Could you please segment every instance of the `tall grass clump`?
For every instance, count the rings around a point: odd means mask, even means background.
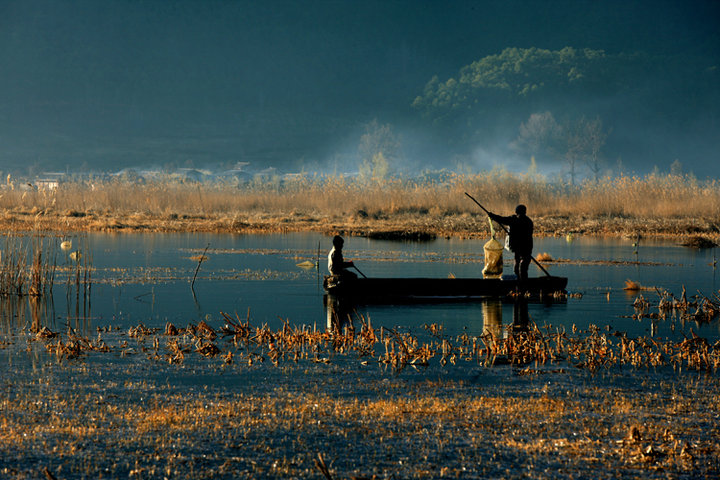
[[[597,182],[587,182],[574,189],[567,189],[565,196],[564,209],[568,214],[609,215],[654,218],[666,218],[694,216],[716,217],[720,212],[720,186],[717,180],[702,182],[691,176],[652,174],[644,177],[635,177],[622,176],[602,179]]]
[[[51,293],[53,287],[56,265],[56,241],[52,238],[34,234],[29,241],[23,242],[23,238],[14,236],[5,237],[4,247],[0,256],[0,295],[26,296],[24,295],[41,296]]]

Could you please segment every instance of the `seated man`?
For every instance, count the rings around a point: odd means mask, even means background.
[[[343,238],[337,234],[333,239],[333,247],[329,253],[328,258],[328,269],[331,275],[333,275],[345,278],[357,278],[356,274],[347,270],[349,268],[354,267],[353,261],[344,261],[342,250],[344,242]]]

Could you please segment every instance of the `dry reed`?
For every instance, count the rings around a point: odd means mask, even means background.
[[[364,386],[376,395],[361,399],[276,388],[267,393],[219,394],[198,389],[158,391],[158,386],[126,381],[127,399],[112,395],[98,397],[97,390],[64,392],[51,388],[11,390],[1,404],[3,427],[0,436],[7,459],[16,461],[0,465],[0,474],[7,478],[37,478],[41,472],[55,472],[59,478],[89,477],[174,478],[331,478],[424,478],[575,477],[712,478],[720,471],[716,457],[718,442],[713,427],[699,428],[699,419],[717,416],[717,392],[714,381],[699,385],[658,385],[654,394],[632,389],[586,387],[553,395],[532,388],[526,395],[494,389],[472,390],[455,381],[404,385],[405,394],[389,392],[386,384]]]
[[[0,402],[0,439],[5,457],[15,462],[16,468],[0,465],[0,474],[12,478],[31,478],[44,468],[61,478],[76,475],[130,477],[286,477],[369,478],[373,476],[430,477],[542,476],[554,465],[566,475],[612,478],[619,472],[661,479],[668,472],[684,478],[718,475],[716,426],[702,420],[718,416],[717,374],[720,363],[720,341],[713,344],[695,334],[678,341],[611,333],[591,325],[584,331],[530,325],[504,333],[448,336],[440,324],[424,325],[422,337],[403,331],[373,327],[369,318],[357,317],[358,329],[352,324],[322,329],[285,322],[277,329],[252,324],[249,311],[246,316],[224,314],[220,328],[203,321],[180,328],[168,322],[163,329],[141,324],[105,337],[105,329],[92,339],[71,329],[62,334],[43,326],[32,337],[60,361],[70,360],[92,380],[90,385],[48,387],[47,381],[13,379]],[[172,388],[162,372],[160,384],[146,383],[147,368],[140,368],[142,381],[103,375],[103,383],[95,384],[95,361],[91,372],[79,362],[88,355],[134,356],[133,366],[146,358],[153,370],[184,371],[182,364],[189,361],[194,375],[219,368],[246,381],[249,372],[261,368],[263,381],[280,383],[232,392],[228,383],[216,390],[190,388],[182,381]],[[658,302],[643,301],[640,313],[700,322],[717,321],[720,299],[658,291]],[[467,365],[471,372],[508,364],[518,379],[502,384],[460,380],[438,373]],[[363,395],[340,394],[315,379],[345,384],[355,362],[362,379],[357,386]],[[400,370],[423,370],[434,362],[446,367],[431,374],[432,380],[413,380],[413,375],[394,375]],[[700,371],[707,375],[672,375],[662,370],[656,383],[647,372],[662,368]],[[613,370],[626,379],[616,384],[593,372]],[[562,381],[520,381],[520,377],[563,375]],[[565,377],[582,370],[593,373],[574,386]],[[321,373],[308,383],[309,364]],[[642,388],[624,383],[630,379],[642,379]],[[522,471],[508,470],[508,465],[523,465]],[[372,362],[381,368],[366,368]]]
[[[596,183],[588,182],[576,187],[549,182],[541,178],[495,170],[474,175],[449,175],[442,182],[395,179],[362,182],[355,178],[342,176],[307,176],[281,182],[252,182],[247,184],[213,183],[176,183],[169,181],[149,181],[141,185],[127,182],[66,183],[53,192],[6,190],[0,198],[0,206],[6,213],[0,220],[6,228],[15,229],[38,225],[47,230],[108,230],[123,229],[164,231],[183,230],[204,230],[213,231],[319,229],[369,232],[372,228],[413,228],[417,231],[445,234],[474,232],[487,229],[483,215],[463,194],[469,192],[488,208],[499,213],[511,213],[518,202],[528,205],[530,215],[537,220],[538,233],[564,234],[570,231],[614,235],[634,233],[689,234],[707,233],[717,237],[717,220],[720,215],[720,189],[716,180],[699,181],[691,176],[665,175],[607,178]]]
[[[0,295],[26,296],[24,295],[39,296],[49,294],[52,290],[56,270],[57,250],[57,244],[56,239],[42,234],[31,234],[29,238],[25,238],[17,236],[7,236],[0,254]]]
[[[554,260],[550,254],[546,252],[541,252],[536,255],[536,260],[540,262],[551,262]]]
[[[510,328],[506,334],[488,331],[478,336],[463,334],[455,338],[442,335],[442,329],[436,325],[426,326],[432,338],[424,340],[409,333],[386,328],[373,328],[369,319],[360,317],[360,331],[352,323],[323,330],[285,323],[279,330],[272,330],[266,325],[252,326],[249,313],[246,319],[222,313],[225,324],[217,330],[204,321],[181,328],[168,323],[164,329],[146,327],[141,324],[128,330],[128,337],[137,341],[139,347],[151,359],[176,364],[184,363],[186,356],[194,352],[206,357],[218,357],[226,364],[244,361],[249,365],[267,360],[278,366],[284,362],[312,361],[318,363],[331,363],[333,356],[355,354],[363,363],[375,362],[397,371],[410,367],[429,366],[433,358],[437,358],[440,365],[469,363],[489,366],[500,364],[573,367],[591,370],[627,365],[639,368],[653,368],[664,365],[679,369],[700,370],[715,373],[720,367],[720,342],[712,344],[697,336],[678,341],[664,341],[642,337],[631,339],[623,335],[610,335],[591,325],[587,331],[574,331],[571,336],[564,331],[532,324],[525,328]],[[683,320],[704,323],[716,320],[720,312],[720,299],[715,300],[705,297],[687,300],[685,292],[679,300],[667,292],[658,292],[660,296],[656,313],[649,313],[651,303],[639,296],[635,303],[636,313],[633,317],[663,319],[672,313]],[[75,359],[90,351],[117,351],[123,356],[136,351],[125,341],[119,346],[107,345],[99,336],[95,341],[70,332],[67,340],[46,330],[36,340],[54,340],[47,344],[47,350],[61,359]],[[145,347],[149,341],[153,344],[152,350]]]

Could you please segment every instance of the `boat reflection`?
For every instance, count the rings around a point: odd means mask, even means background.
[[[517,297],[515,298],[488,298],[479,302],[482,314],[482,335],[488,334],[498,339],[507,338],[510,333],[523,332],[529,330],[529,310],[528,306],[530,302],[527,297]],[[359,314],[357,310],[357,303],[345,297],[328,294],[323,296],[326,316],[326,327],[328,331],[342,334],[346,334],[354,328],[354,320]],[[503,310],[507,308],[512,304],[512,321],[506,326],[503,322]],[[417,306],[417,303],[411,305]]]

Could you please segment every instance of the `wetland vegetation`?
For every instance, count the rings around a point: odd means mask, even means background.
[[[302,176],[246,183],[186,183],[161,179],[141,182],[117,181],[83,181],[61,184],[55,191],[21,187],[10,180],[4,185],[0,199],[0,226],[7,231],[39,230],[60,232],[101,231],[276,233],[303,231],[357,235],[385,238],[422,239],[445,236],[475,237],[489,235],[488,219],[463,193],[470,192],[489,209],[496,212],[512,212],[517,203],[526,203],[539,235],[564,235],[568,233],[606,236],[637,235],[687,238],[693,235],[703,235],[716,242],[720,235],[720,187],[717,180],[699,180],[691,175],[653,174],[642,177],[609,177],[572,186],[533,174],[513,174],[500,169],[488,172],[463,175],[448,172],[423,179],[366,178],[350,176]]]
[[[0,229],[0,480],[217,479],[667,479],[720,478],[720,288],[715,249],[720,240],[720,184],[718,178],[720,91],[719,1],[361,1],[94,1],[2,0],[0,8]],[[523,202],[535,224],[535,254],[551,274],[568,278],[568,293],[427,303],[344,304],[323,294],[324,258],[333,235],[344,235],[346,256],[371,278],[479,278],[492,226],[467,192],[495,214],[510,214]]]
[[[222,314],[225,322],[219,329],[204,323],[159,328],[99,329],[93,338],[76,332],[25,331],[2,349],[26,348],[36,367],[28,371],[11,362],[5,369],[19,375],[3,382],[0,416],[4,464],[0,472],[8,478],[124,478],[236,478],[240,476],[271,478],[531,478],[565,478],[569,476],[668,478],[696,478],[720,473],[718,434],[720,343],[711,344],[698,337],[672,343],[646,338],[629,339],[622,333],[593,328],[568,332],[531,325],[498,337],[489,331],[480,336],[448,335],[440,324],[424,325],[417,331],[376,328],[366,319],[324,330],[286,324],[277,330],[251,324],[250,317]],[[692,305],[638,305],[638,313],[653,309],[660,315]]]
[[[0,477],[13,479],[119,478],[708,478],[720,474],[718,297],[715,292],[669,292],[658,282],[660,270],[714,270],[702,254],[696,267],[649,254],[640,260],[628,243],[628,256],[558,256],[565,251],[572,253],[570,237],[639,235],[677,238],[674,249],[710,247],[717,242],[720,198],[715,182],[701,182],[688,176],[647,176],[586,183],[581,189],[499,171],[418,183],[398,180],[360,182],[340,176],[246,185],[157,184],[62,184],[55,192],[5,187],[3,224],[13,234],[6,239],[2,260],[6,272],[25,272],[25,276],[5,275],[0,342]],[[353,311],[351,321],[296,317],[277,309],[290,309],[290,298],[270,300],[280,318],[274,324],[253,320],[253,314],[224,313],[218,300],[217,315],[205,315],[206,321],[158,323],[158,315],[129,326],[114,315],[90,315],[91,287],[115,289],[136,302],[152,297],[153,310],[160,284],[278,282],[280,291],[302,281],[312,287],[314,273],[298,268],[303,262],[317,265],[316,236],[279,249],[237,240],[251,233],[336,232],[373,238],[437,239],[439,237],[483,239],[490,235],[486,216],[466,200],[465,190],[496,211],[510,211],[518,201],[537,206],[533,215],[541,237],[562,236],[566,250],[543,251],[541,259],[561,271],[589,268],[652,270],[650,288],[631,281],[587,296],[607,296],[607,304],[630,302],[627,332],[616,312],[605,313],[593,303],[589,309],[569,310],[570,323],[541,321],[479,329],[472,318],[452,318],[452,329],[441,320],[418,323],[411,310],[393,309],[394,326],[377,325],[374,317]],[[208,249],[204,236],[170,252],[184,267],[153,264],[147,252],[135,268],[118,261],[128,254],[114,243],[92,253],[85,232],[230,232],[238,235]],[[482,261],[480,242],[449,243],[450,252],[410,248],[400,251],[392,243],[369,240],[361,256],[380,272],[382,268],[410,272],[424,265],[447,265],[461,274]],[[67,317],[31,313],[32,322],[23,320],[23,306],[42,304],[53,283],[68,299],[77,298]],[[587,301],[579,291],[554,300],[579,305]],[[120,294],[94,299],[93,310],[118,301]],[[676,333],[666,337],[653,333],[657,323]],[[142,242],[130,244],[129,251],[142,251]],[[294,297],[293,302],[315,301],[316,297]],[[637,332],[651,323],[650,334]]]

